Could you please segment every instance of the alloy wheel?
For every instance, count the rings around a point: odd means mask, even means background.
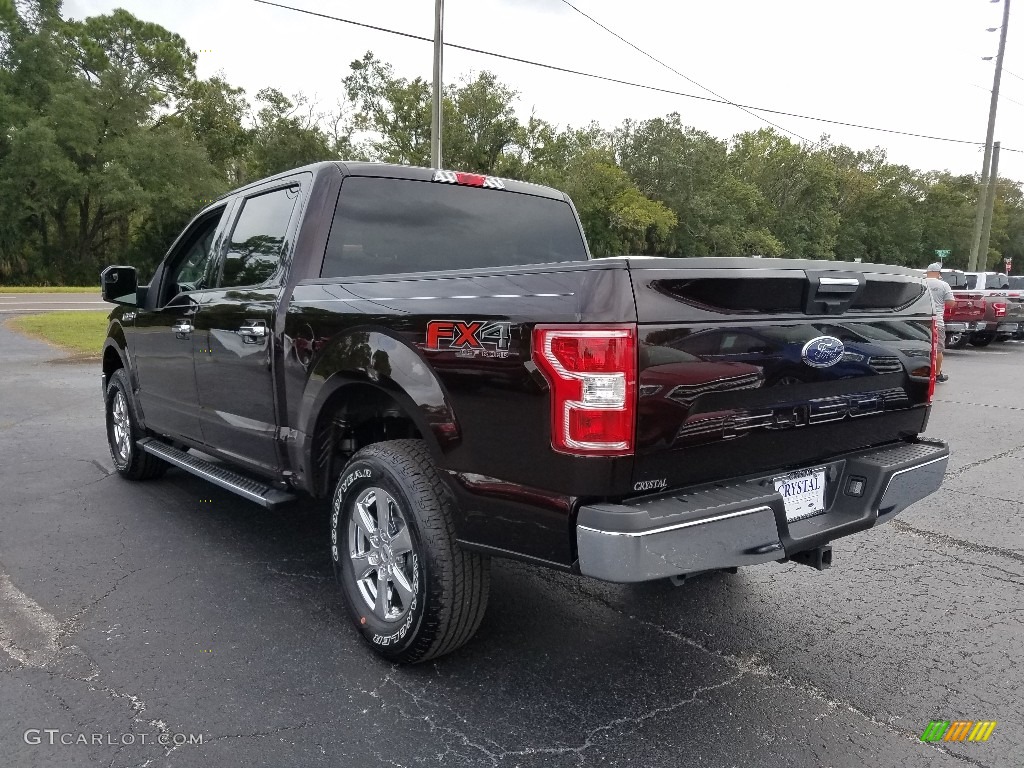
[[[367,487],[358,496],[349,522],[347,548],[357,589],[366,606],[380,620],[391,623],[403,619],[411,609],[418,587],[418,565],[409,528],[404,514],[394,497],[380,487]]]
[[[127,401],[123,392],[118,390],[114,396],[111,408],[111,437],[112,447],[116,452],[118,459],[125,463],[129,462],[132,450],[131,439],[131,424]]]

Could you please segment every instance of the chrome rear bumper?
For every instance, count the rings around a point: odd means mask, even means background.
[[[984,321],[974,321],[970,322],[946,322],[944,326],[946,333],[959,333],[975,331],[983,331],[987,325]]]
[[[810,518],[788,521],[781,496],[774,488],[774,477],[796,468],[787,468],[771,475],[645,497],[618,504],[600,503],[580,508],[576,529],[579,569],[582,574],[613,582],[637,582],[702,571],[756,564],[783,559],[892,519],[908,506],[935,492],[941,485],[950,453],[947,445],[937,441],[920,441],[855,453],[806,467],[826,469],[825,512]]]

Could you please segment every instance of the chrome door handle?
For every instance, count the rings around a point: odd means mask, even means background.
[[[194,327],[189,320],[181,320],[176,323],[171,329],[178,338],[186,338],[194,331]]]
[[[268,333],[268,329],[264,320],[253,321],[240,327],[237,332],[242,336],[245,343],[255,343],[257,339],[261,339],[266,337]]]

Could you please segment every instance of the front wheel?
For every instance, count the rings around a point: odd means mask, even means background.
[[[139,449],[136,442],[145,436],[141,428],[129,379],[124,369],[118,369],[112,374],[107,389],[105,400],[105,414],[108,445],[115,469],[121,476],[134,480],[152,479],[163,475],[169,465],[160,459]]]
[[[473,637],[485,612],[489,588],[489,558],[462,549],[456,541],[454,525],[455,499],[435,468],[424,442],[417,440],[398,440],[369,445],[356,453],[340,475],[333,498],[331,524],[331,553],[335,571],[355,626],[378,654],[394,662],[413,663],[428,660],[452,652]]]

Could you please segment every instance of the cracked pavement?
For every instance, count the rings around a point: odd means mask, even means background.
[[[1024,752],[1024,671],[1024,525],[1024,418],[1019,385],[1024,343],[950,352],[946,361],[950,382],[939,387],[929,433],[951,440],[954,451],[944,489],[890,525],[835,543],[835,566],[822,574],[802,566],[770,564],[701,578],[676,589],[665,582],[621,587],[495,560],[490,607],[476,639],[454,655],[417,667],[400,669],[375,658],[351,629],[330,571],[326,512],[311,505],[272,514],[173,468],[162,481],[132,484],[110,474],[95,365],[53,364],[54,350],[0,328],[0,447],[0,759],[1,766],[173,766],[578,766],[1019,766]],[[998,720],[988,743],[925,745],[917,738],[931,719]],[[22,734],[29,728],[133,738],[133,744],[26,744]],[[203,744],[159,745],[157,737],[201,733]]]

